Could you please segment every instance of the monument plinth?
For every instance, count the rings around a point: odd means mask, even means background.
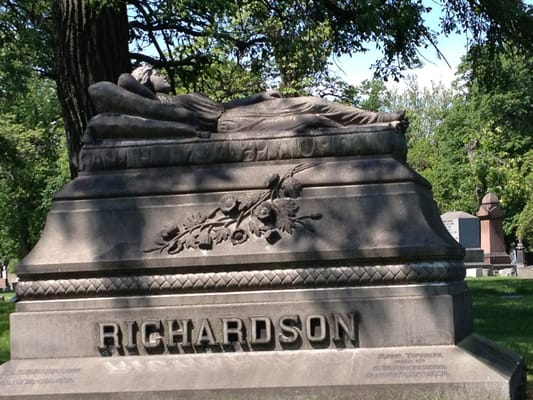
[[[428,182],[407,166],[404,134],[391,122],[372,121],[371,125],[308,126],[306,116],[300,129],[289,129],[299,116],[278,119],[280,130],[270,129],[272,121],[264,121],[262,131],[205,132],[192,138],[190,121],[175,132],[189,137],[168,137],[167,124],[144,117],[112,114],[90,125],[81,153],[81,175],[56,194],[41,240],[18,267],[17,309],[11,318],[12,360],[0,369],[1,398],[26,399],[275,399],[312,398],[363,399],[517,399],[523,371],[522,358],[472,334],[471,300],[464,280],[463,250],[444,228]],[[113,125],[126,118],[128,126],[113,132]]]
[[[493,265],[496,270],[510,268],[515,270],[515,266],[511,264],[511,258],[507,253],[504,241],[503,220],[505,213],[501,207],[497,195],[493,193],[487,193],[483,198],[477,214],[480,220],[481,230],[481,247],[484,251],[485,262]]]

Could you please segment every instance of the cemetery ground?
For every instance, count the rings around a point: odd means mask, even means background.
[[[525,359],[527,367],[528,393],[527,400],[533,400],[533,280],[513,278],[502,278],[491,277],[487,278],[466,279],[472,294],[475,332],[523,355]],[[6,362],[9,358],[9,314],[15,310],[15,304],[9,301],[13,294],[12,292],[3,292],[4,302],[0,302],[0,363]]]

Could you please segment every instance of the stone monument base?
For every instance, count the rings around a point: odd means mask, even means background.
[[[385,348],[306,350],[282,352],[260,352],[157,356],[147,357],[22,360],[10,361],[2,370],[2,391],[0,398],[19,399],[60,400],[66,399],[107,400],[242,399],[296,399],[405,400],[428,399],[451,400],[489,400],[518,399],[522,384],[523,366],[519,357],[473,334],[455,346],[418,346]]]
[[[512,400],[519,399],[523,365],[521,357],[472,334],[471,301],[465,282],[459,282],[258,291],[242,291],[169,295],[20,301],[11,319],[12,341],[12,360],[0,368],[1,398],[50,400],[73,399],[115,400],[234,399],[389,399]]]
[[[493,268],[491,264],[486,264],[484,261],[484,256],[483,249],[479,248],[465,248],[465,254],[464,263],[466,270],[466,277],[478,277],[493,276]]]
[[[428,182],[405,164],[406,142],[401,132],[386,125],[327,130],[256,132],[212,135],[208,138],[117,140],[86,141],[80,157],[83,172],[54,196],[52,209],[38,245],[18,264],[17,307],[11,318],[11,361],[0,367],[0,398],[39,400],[91,399],[95,400],[234,399],[518,400],[523,369],[521,357],[473,335],[472,303],[465,281],[464,251],[444,227]]]
[[[533,279],[533,266],[524,266],[526,267],[518,268],[517,267],[518,276],[519,278],[526,279]]]

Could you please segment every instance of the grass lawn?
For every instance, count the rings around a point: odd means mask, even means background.
[[[486,278],[467,279],[467,283],[472,293],[475,332],[521,354],[525,359],[527,368],[528,390],[529,399],[533,399],[533,280],[513,278],[499,278],[492,277]]]
[[[474,318],[474,326],[475,332],[523,355],[526,361],[528,377],[529,398],[533,400],[533,280],[528,280],[513,278],[489,278],[468,279],[467,283],[472,293]],[[13,294],[6,291],[0,295],[4,295],[6,302],[0,302],[0,363],[7,361],[9,357],[9,314],[14,311],[14,304],[8,301]]]
[[[13,297],[14,293],[12,292],[0,292],[0,296],[4,296],[4,302],[0,302],[0,364],[8,360],[9,360],[10,352],[9,327],[9,314],[15,310],[15,304],[8,301]]]

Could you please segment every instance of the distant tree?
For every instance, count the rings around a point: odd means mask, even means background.
[[[432,183],[435,198],[442,212],[459,210],[475,213],[484,195],[488,192],[496,192],[506,213],[504,228],[508,243],[520,238],[533,245],[532,225],[533,177],[533,136],[530,128],[533,122],[533,85],[531,53],[509,49],[474,49],[463,61],[455,89],[451,90],[433,86],[432,90],[421,89],[412,83],[401,98],[409,112],[410,128],[407,134],[409,147],[408,162]],[[475,55],[476,63],[471,59]]]
[[[66,182],[69,176],[63,125],[56,96],[54,82],[33,76],[24,82],[27,92],[22,95],[12,97],[8,105],[4,104],[0,109],[0,222],[0,257],[11,261],[11,265],[28,253],[39,237],[51,202],[52,194]]]
[[[506,212],[504,227],[508,244],[520,238],[533,247],[533,136],[530,128],[533,122],[533,96],[532,57],[525,52],[502,49],[490,55],[477,49],[462,62],[456,85],[450,89],[435,83],[429,88],[420,87],[414,78],[406,79],[406,88],[400,91],[383,89],[372,97],[381,99],[378,109],[385,110],[406,108],[410,123],[407,133],[409,164],[432,183],[434,197],[442,212],[458,210],[475,213],[483,196],[488,192],[496,192]],[[471,59],[473,55],[487,54],[484,59],[478,59],[475,65]],[[354,93],[363,93],[360,87],[354,87]]]
[[[464,120],[461,134],[476,183],[478,199],[488,192],[496,192],[507,214],[504,222],[504,230],[510,241],[515,241],[518,236],[533,245],[530,227],[533,223],[531,212],[533,197],[533,188],[531,184],[533,167],[533,136],[530,131],[533,121],[533,77],[531,73],[533,66],[533,52],[516,50],[512,45],[507,49],[498,49],[495,54],[492,49],[477,49],[469,54],[462,67],[463,78],[467,90],[462,103],[457,109],[459,119]],[[473,63],[472,57],[476,57],[477,62]]]
[[[68,178],[68,162],[66,156],[64,129],[51,68],[52,56],[48,47],[49,33],[36,29],[48,18],[46,2],[19,1],[14,4],[3,2],[0,8],[0,111],[0,222],[0,258],[10,261],[11,267],[30,250],[38,238],[50,205],[52,195]],[[30,17],[23,21],[22,16]]]

